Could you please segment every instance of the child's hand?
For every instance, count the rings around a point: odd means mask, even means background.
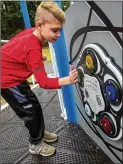
[[[59,86],[63,86],[77,83],[78,81],[78,72],[76,68],[74,68],[73,64],[71,67],[71,72],[70,70],[69,76],[61,78],[59,78],[59,82],[58,80]]]
[[[78,72],[76,68],[75,69],[73,65],[71,65],[69,77],[69,80],[70,84],[74,84],[78,82]]]
[[[44,62],[45,61],[47,60],[47,56],[44,54],[42,54],[42,58]]]

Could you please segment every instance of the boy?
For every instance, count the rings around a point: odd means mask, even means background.
[[[35,17],[35,28],[31,28],[23,31],[18,34],[14,37],[7,43],[2,46],[1,74],[2,75],[1,84],[1,93],[3,97],[8,103],[18,116],[24,121],[25,125],[29,131],[30,136],[29,141],[29,152],[33,154],[39,154],[43,156],[49,156],[55,153],[55,147],[49,145],[44,142],[52,142],[57,140],[57,135],[49,132],[45,130],[43,116],[41,107],[35,95],[30,88],[28,82],[25,80],[32,74],[34,74],[36,79],[38,83],[41,88],[52,89],[58,89],[66,85],[73,84],[78,82],[78,73],[76,69],[71,69],[69,76],[62,78],[48,78],[44,68],[42,50],[43,43],[46,41],[53,43],[60,37],[60,31],[65,21],[65,17],[64,13],[58,6],[55,2],[47,1],[49,2],[43,2],[38,6]]]

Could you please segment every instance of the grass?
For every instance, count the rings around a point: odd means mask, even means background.
[[[47,56],[47,60],[44,62],[51,62],[51,57],[49,48],[44,49],[42,50],[43,54]]]

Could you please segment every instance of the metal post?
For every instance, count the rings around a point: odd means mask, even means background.
[[[27,28],[31,28],[31,25],[29,16],[27,6],[26,1],[20,1],[20,4],[21,8],[24,21],[25,27]]]
[[[24,21],[25,27],[27,28],[31,28],[31,25],[29,16],[27,6],[26,1],[20,1],[20,4],[21,8]],[[31,77],[32,78],[33,86],[35,85],[35,79],[33,74]]]
[[[53,46],[50,42],[49,44],[50,52],[52,60],[53,70],[56,78],[56,75],[58,78],[59,75],[57,66],[55,53],[53,47]],[[65,109],[63,98],[62,92],[59,88],[58,90],[58,95],[61,109],[62,113],[61,112],[61,117],[62,117],[66,120],[67,120],[66,107]]]
[[[65,41],[63,29],[61,29],[61,35],[59,39],[54,43],[54,47],[56,56],[57,63],[59,71],[60,77],[64,77],[69,75],[69,63],[67,53]],[[71,85],[67,86],[64,86],[62,89],[63,96],[66,109],[66,110],[68,121],[77,123],[77,114],[75,101],[74,94],[73,86]],[[59,1],[55,2],[61,7],[61,2]]]

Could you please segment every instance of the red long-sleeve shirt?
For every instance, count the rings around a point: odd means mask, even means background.
[[[33,34],[34,28],[29,28],[31,29],[27,29],[19,33],[14,37],[7,43],[2,46],[1,55],[2,53],[1,60],[1,88],[9,88],[17,85],[21,83],[31,75],[34,74],[36,79],[39,84],[41,88],[53,89],[57,89],[60,88],[58,81],[59,78],[48,78],[46,73],[42,59],[42,44],[37,37]]]

